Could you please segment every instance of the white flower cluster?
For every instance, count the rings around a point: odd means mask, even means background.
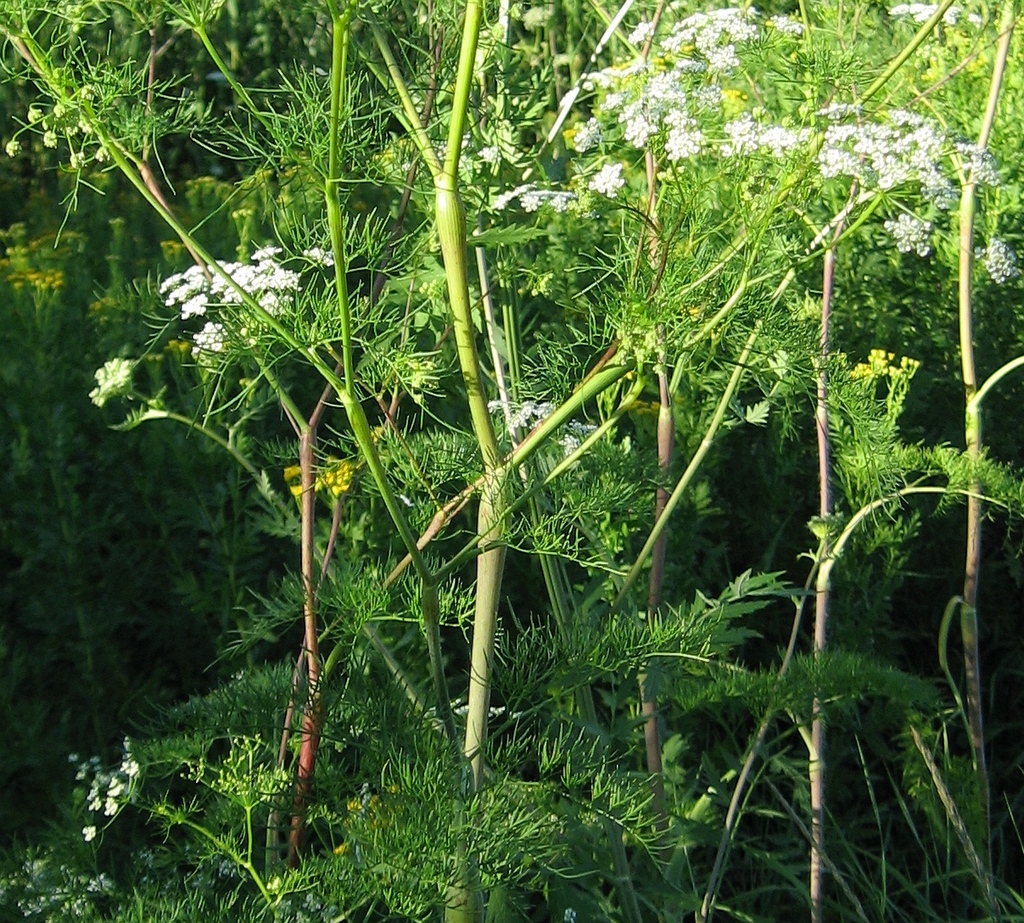
[[[994,187],[999,186],[1001,182],[998,172],[995,157],[986,149],[982,149],[969,142],[960,142],[955,145],[957,151],[963,159],[964,167],[970,180],[979,185],[984,185]]]
[[[96,916],[96,901],[113,893],[115,884],[107,874],[91,875],[56,862],[53,856],[44,854],[27,860],[22,865],[19,872],[0,880],[0,901],[12,910],[15,904],[25,919],[61,920],[92,919]]]
[[[96,386],[89,394],[90,399],[97,407],[103,407],[106,402],[129,393],[132,388],[132,374],[138,361],[125,358],[115,358],[105,362],[101,368],[97,369],[94,375]]]
[[[314,266],[321,269],[333,269],[335,262],[333,251],[322,247],[312,247],[303,251],[303,256]]]
[[[889,9],[889,15],[894,18],[908,18],[918,23],[925,23],[938,11],[938,4],[916,3],[908,3],[895,5]],[[948,25],[955,25],[963,14],[958,6],[952,6],[944,12],[942,19]],[[967,17],[972,24],[981,24],[981,18],[974,13]]]
[[[552,402],[542,402],[526,401],[512,406],[508,421],[509,430],[515,432],[531,429],[553,413],[556,408]],[[495,400],[488,403],[488,410],[493,413],[502,410],[504,405],[499,401]]]
[[[547,190],[539,188],[533,183],[521,185],[509,192],[503,193],[496,197],[491,207],[497,211],[503,210],[517,199],[525,212],[536,212],[543,206],[548,205],[558,212],[564,212],[578,199],[574,193],[562,190]]]
[[[121,764],[115,769],[108,771],[103,769],[100,759],[95,757],[82,761],[76,753],[69,756],[69,761],[77,765],[76,782],[90,782],[86,798],[86,807],[89,812],[109,818],[114,817],[123,806],[132,800],[140,775],[140,766],[131,753],[130,740],[125,737]],[[94,822],[83,827],[82,834],[85,841],[90,843],[99,833]]]
[[[781,158],[791,151],[806,143],[811,137],[810,129],[795,130],[776,125],[760,126],[749,113],[744,113],[741,117],[725,124],[725,132],[729,139],[722,147],[722,153],[728,157],[747,155],[760,151],[769,153],[776,158]]]
[[[159,290],[167,306],[178,310],[182,320],[206,316],[209,309],[215,306],[241,306],[244,302],[237,288],[246,291],[268,314],[277,315],[288,309],[300,287],[300,273],[283,268],[277,260],[282,252],[280,247],[266,247],[255,251],[249,263],[229,262],[220,264],[220,268],[233,280],[237,289],[210,267],[193,266],[164,280]],[[218,353],[224,350],[226,336],[223,323],[208,320],[202,330],[193,336],[194,352]],[[302,255],[313,264],[325,269],[333,267],[333,254],[321,248],[310,248]]]
[[[585,153],[599,145],[602,139],[602,133],[598,120],[592,117],[582,126],[576,129],[573,139],[573,144],[574,148],[577,153]]]
[[[900,253],[908,253],[913,251],[923,258],[931,252],[929,239],[932,229],[931,223],[906,213],[901,213],[897,218],[885,221],[884,227],[892,236]]]
[[[756,22],[757,11],[752,7],[746,10],[731,8],[696,13],[677,23],[662,43],[662,47],[673,54],[685,53],[691,46],[702,58],[711,72],[728,73],[740,63],[734,44],[748,42],[758,37],[760,29]]]
[[[282,249],[277,247],[266,247],[254,252],[250,263],[231,262],[220,264],[220,268],[230,276],[238,288],[248,293],[270,314],[279,314],[299,289],[300,277],[298,273],[282,268],[276,260]],[[167,306],[179,308],[182,321],[194,316],[204,316],[211,305],[242,305],[242,298],[238,291],[210,267],[193,266],[185,271],[168,277],[161,285],[159,290]]]
[[[610,198],[615,198],[618,192],[625,184],[625,180],[622,175],[624,167],[623,163],[605,164],[589,183],[590,189]]]
[[[615,87],[615,91],[607,94],[600,108],[600,114],[613,116],[622,127],[623,137],[636,149],[643,149],[652,137],[664,129],[668,129],[666,148],[670,159],[674,161],[700,151],[702,135],[688,109],[687,77],[688,66],[678,66],[655,74],[645,67],[601,71],[590,78],[591,86],[607,89]],[[594,127],[585,132],[585,139],[600,130],[595,120]],[[694,104],[699,107],[705,103],[704,98],[695,95]]]
[[[522,434],[530,431],[556,411],[556,406],[550,402],[527,401],[513,405],[507,422],[510,432],[514,434]],[[596,430],[596,426],[573,420],[569,420],[560,429],[558,443],[562,448],[564,457],[570,455]],[[502,410],[502,402],[492,400],[488,405],[489,411],[493,413]]]
[[[918,115],[902,110],[893,110],[888,123],[832,124],[826,128],[824,142],[818,156],[820,170],[824,179],[842,176],[857,180],[863,190],[875,189],[886,190],[913,183],[919,184],[924,197],[941,210],[950,208],[957,201],[957,190],[939,167],[951,147],[944,133]]]
[[[336,905],[326,903],[310,891],[300,899],[300,895],[286,895],[280,902],[277,909],[277,917],[284,923],[329,923],[340,918],[344,918],[344,914],[339,915],[339,911]]]
[[[639,48],[652,38],[655,32],[655,27],[654,23],[644,20],[639,23],[630,34],[627,39],[629,43]]]
[[[799,21],[794,19],[789,16],[780,14],[772,16],[769,21],[770,25],[780,33],[795,36],[802,36],[804,29],[803,24]]]
[[[1001,239],[993,237],[985,248],[977,248],[974,255],[975,259],[982,262],[990,278],[997,284],[1002,284],[1020,275],[1017,257],[1013,248]]]

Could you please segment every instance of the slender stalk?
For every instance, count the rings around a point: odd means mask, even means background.
[[[628,923],[642,923],[642,916],[622,838],[621,827],[610,817],[602,816],[601,821],[611,853],[616,887],[622,906],[622,912]],[[540,560],[556,626],[563,639],[569,640],[572,609],[570,585],[561,560],[542,554]],[[599,727],[592,689],[589,685],[582,685],[575,692],[576,706],[584,725],[590,728]],[[535,517],[540,515],[539,508],[533,503],[531,512]]]
[[[890,63],[883,72],[864,92],[859,100],[861,104],[865,103],[882,89],[892,77],[928,38],[942,20],[946,13],[956,0],[943,0],[937,6],[932,14],[922,26],[908,44]]]
[[[718,848],[700,909],[694,923],[710,923],[714,911],[719,885],[732,838],[740,817],[740,807],[746,792],[746,787],[756,761],[759,756],[775,713],[775,709],[769,709],[765,714],[750,745],[730,799]],[[819,549],[795,608],[789,641],[777,674],[776,689],[780,684],[788,670],[794,656],[808,592],[824,554],[824,544]]]
[[[749,336],[739,357],[707,430],[695,454],[667,500],[661,513],[657,518],[649,536],[626,577],[612,604],[612,608],[616,609],[623,604],[628,593],[638,578],[662,531],[666,528],[669,518],[681,499],[711,447],[743,375],[749,357],[760,331],[759,322]]]
[[[816,412],[816,432],[819,466],[819,515],[826,523],[833,512],[831,481],[831,454],[828,407],[828,366],[830,355],[830,321],[835,272],[835,241],[841,236],[843,224],[840,220],[833,233],[833,245],[825,253],[823,271],[823,287],[819,349]],[[812,923],[821,923],[823,916],[824,893],[823,884],[824,825],[826,809],[825,779],[826,741],[825,725],[821,717],[822,703],[816,694],[812,705],[811,746],[809,765],[811,828],[810,878],[809,887]],[[816,658],[826,650],[830,586],[827,580],[816,584],[813,652]],[[829,539],[827,531],[822,541],[821,555],[829,553]],[[851,189],[850,202],[854,199],[855,191]]]
[[[288,849],[288,864],[294,868],[298,866],[304,831],[304,818],[312,786],[312,781],[322,728],[319,693],[320,661],[317,624],[317,599],[314,556],[315,532],[315,460],[316,428],[307,426],[300,435],[299,455],[301,478],[301,572],[304,598],[303,610],[305,670],[307,685],[306,700],[303,710],[301,736],[295,797]]]
[[[651,779],[652,807],[663,859],[667,862],[670,856],[666,839],[669,823],[664,780],[662,773],[661,740],[656,692],[649,671],[645,670],[639,677],[641,703],[641,712],[644,718],[644,733],[647,767]],[[659,402],[657,430],[659,470],[666,481],[670,473],[675,435],[675,423],[672,413],[668,374],[665,368],[666,358],[663,345],[658,374]],[[652,619],[661,607],[668,533],[666,528],[658,537],[653,547],[648,593],[648,612]],[[661,518],[669,499],[669,490],[662,484],[658,484],[655,496],[655,522]],[[664,331],[658,332],[663,341]]]
[[[488,410],[477,352],[468,285],[467,243],[464,211],[457,187],[457,157],[453,164],[450,146],[445,171],[435,181],[435,207],[458,354],[472,422],[484,465],[484,477],[478,509],[477,532],[483,550],[478,558],[474,621],[465,747],[465,753],[471,764],[475,788],[482,786],[495,632],[506,548],[500,542],[499,522],[502,517],[501,480],[501,455]],[[449,145],[461,146],[461,133],[449,137]],[[467,9],[467,29],[471,21],[470,9]],[[470,86],[460,83],[468,93]],[[475,49],[475,33],[471,42]]]
[[[979,802],[985,825],[985,838],[983,854],[987,864],[991,858],[991,799],[985,751],[978,621],[978,595],[984,510],[979,485],[975,483],[968,499],[963,601],[960,611],[965,664],[967,709]],[[965,176],[960,203],[959,296],[959,327],[962,377],[966,403],[965,426],[966,454],[973,460],[980,459],[983,446],[981,402],[975,399],[978,393],[978,382],[974,356],[972,286],[974,221],[976,202],[974,173]],[[977,142],[978,150],[986,149],[994,121],[1014,26],[1015,4],[1010,0],[1003,7],[1000,39],[994,64],[988,99]]]

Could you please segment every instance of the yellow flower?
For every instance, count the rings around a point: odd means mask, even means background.
[[[358,466],[349,460],[328,458],[331,463],[317,479],[316,489],[326,488],[337,499],[349,490],[357,470]]]

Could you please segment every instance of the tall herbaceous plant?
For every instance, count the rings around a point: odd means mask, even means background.
[[[122,402],[129,426],[162,419],[215,442],[253,478],[267,533],[295,540],[293,572],[273,597],[256,599],[231,646],[243,669],[211,694],[185,702],[126,744],[120,769],[81,762],[80,826],[85,872],[43,855],[3,885],[23,913],[109,919],[466,920],[711,919],[945,919],[1019,906],[995,865],[979,647],[978,536],[984,508],[1020,509],[1016,474],[986,457],[980,426],[981,400],[1023,361],[1005,355],[989,380],[973,370],[972,290],[1015,284],[1020,216],[988,139],[999,138],[1001,97],[1020,103],[1020,77],[1006,71],[1016,12],[1003,7],[845,5],[703,9],[684,2],[600,7],[361,2],[290,5],[282,26],[306,53],[257,72],[232,29],[268,9],[229,2],[1,2],[8,79],[29,82],[38,96],[2,128],[9,157],[52,148],[80,197],[111,171],[161,217],[181,246],[136,288],[155,319],[153,349],[184,352],[203,412],[142,371],[147,356],[117,355],[96,372],[94,403]],[[912,541],[925,513],[970,498],[967,580],[941,622],[943,689],[829,639],[856,607],[832,587],[848,555]],[[966,451],[904,444],[898,422],[921,362],[880,349],[847,355],[832,320],[845,306],[835,269],[853,254],[875,253],[887,276],[940,266],[938,302],[954,296],[967,409]],[[225,240],[182,214],[175,172],[193,150],[219,170],[237,235]],[[740,496],[746,465],[777,465],[776,492],[746,500],[763,547],[712,547],[716,496]],[[964,694],[946,634],[956,612],[963,623]],[[851,778],[864,788],[858,824],[843,826]],[[864,702],[878,702],[866,740],[850,746]],[[958,747],[971,767],[950,783],[942,765]],[[830,808],[831,774],[846,781]]]

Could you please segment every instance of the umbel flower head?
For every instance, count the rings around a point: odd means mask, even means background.
[[[193,266],[164,280],[159,290],[167,307],[178,310],[182,321],[195,317],[205,317],[211,308],[243,305],[242,291],[248,294],[270,315],[279,315],[291,304],[300,287],[300,273],[282,267],[277,260],[282,251],[275,246],[256,250],[249,263],[231,262],[219,264],[219,269],[234,281],[234,287],[213,267]],[[193,336],[194,352],[218,353],[225,349],[226,335],[224,324],[219,321],[208,320],[202,329]],[[322,252],[310,250],[306,258],[315,264],[326,265],[327,259]]]
[[[135,359],[115,358],[109,360],[95,372],[96,387],[88,394],[91,400],[97,407],[103,407],[106,402],[129,393],[132,389],[132,374],[137,363]]]

